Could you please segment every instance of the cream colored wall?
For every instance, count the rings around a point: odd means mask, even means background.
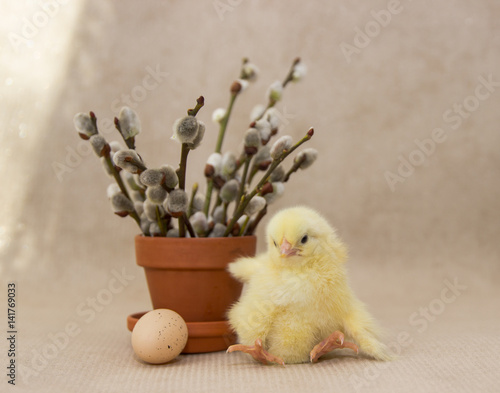
[[[350,247],[353,265],[403,272],[427,268],[430,276],[449,276],[449,263],[458,272],[473,268],[493,280],[493,272],[498,272],[500,226],[499,141],[500,67],[500,7],[497,2],[434,1],[224,1],[64,2],[45,12],[38,4],[8,5],[9,12],[3,12],[0,81],[2,106],[0,140],[2,177],[0,248],[2,276],[40,284],[45,277],[66,280],[76,288],[108,280],[98,273],[125,266],[142,275],[134,265],[132,237],[138,232],[133,220],[116,218],[104,197],[108,181],[93,153],[69,162],[66,151],[79,148],[80,142],[73,130],[72,118],[76,112],[93,110],[101,120],[115,117],[123,94],[138,93],[150,67],[165,72],[157,86],[134,103],[145,130],[137,140],[138,149],[150,165],[179,162],[179,146],[170,139],[172,122],[194,104],[197,95],[205,95],[206,105],[198,116],[209,125],[203,146],[190,155],[188,182],[201,181],[204,161],[215,145],[216,129],[210,120],[212,110],[228,103],[228,86],[237,75],[241,58],[248,57],[261,68],[260,79],[239,98],[224,147],[237,150],[253,104],[263,103],[266,87],[276,79],[282,79],[293,57],[301,56],[310,71],[302,83],[288,87],[279,108],[292,117],[283,131],[297,139],[312,125],[317,133],[308,145],[319,150],[319,160],[309,171],[293,177],[279,206],[307,204],[321,211],[337,228]],[[415,141],[433,137],[438,141],[429,156],[420,153]],[[40,25],[28,40],[22,38],[27,20]],[[387,170],[401,177],[392,190],[386,178]],[[57,177],[53,164],[60,163],[73,168]],[[418,163],[413,169],[399,168],[403,159]],[[364,42],[357,29],[370,31]],[[386,27],[375,20],[384,14]],[[144,291],[140,281],[136,290]]]

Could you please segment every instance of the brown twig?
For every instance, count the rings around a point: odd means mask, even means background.
[[[288,181],[291,175],[292,174],[296,172],[301,166],[305,160],[306,159],[305,155],[302,159],[294,163],[290,169],[286,174],[283,181],[284,183]]]
[[[246,235],[253,235],[255,230],[257,226],[265,215],[267,214],[267,204],[257,215],[250,223],[247,230]]]
[[[228,236],[232,231],[235,224],[243,214],[246,207],[252,198],[258,193],[260,189],[268,180],[271,174],[278,165],[295,150],[301,145],[311,139],[314,133],[313,127],[311,128],[304,137],[287,151],[284,151],[278,158],[274,159],[267,171],[249,195],[243,195],[237,209],[236,210],[232,219],[228,225],[224,236]]]
[[[186,215],[186,213],[183,213],[183,216],[180,218],[182,218],[187,229],[191,237],[193,238],[197,237],[197,236],[189,220]]]
[[[291,67],[287,75],[282,83],[282,87],[285,88],[288,83],[293,80],[293,75],[295,67],[300,61],[300,57],[297,57],[293,62]],[[254,121],[257,121],[261,119],[267,110],[273,107],[274,107],[277,102],[278,101],[271,99],[273,98],[269,98],[269,101],[266,107],[263,111],[261,115],[257,117]]]

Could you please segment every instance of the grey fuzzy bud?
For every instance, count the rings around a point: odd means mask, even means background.
[[[116,194],[120,193],[121,191],[119,187],[116,183],[113,183],[109,185],[107,189],[107,197],[110,198],[111,198]]]
[[[77,131],[83,139],[89,139],[93,135],[97,134],[97,130],[94,123],[89,115],[85,113],[79,113],[75,115],[74,120],[74,125]]]
[[[245,62],[242,67],[241,74],[241,78],[247,80],[255,80],[259,72],[259,71],[258,67],[254,64],[249,62]]]
[[[208,229],[208,222],[206,217],[204,213],[202,212],[196,212],[190,217],[190,221],[195,232],[199,235],[204,235],[207,233]]]
[[[143,215],[141,218],[141,224],[140,222],[141,229],[144,235],[149,233],[149,229],[151,222]]]
[[[265,195],[264,198],[267,202],[269,204],[273,203],[276,200],[283,195],[285,187],[283,183],[281,182],[276,182],[272,184],[273,191],[272,192]]]
[[[98,157],[103,157],[109,153],[111,149],[104,137],[98,134],[97,134],[90,136],[90,143],[95,153]]]
[[[231,178],[233,175],[237,167],[237,159],[235,155],[231,152],[227,152],[223,155],[222,160],[222,165],[221,174],[226,180]]]
[[[193,210],[196,211],[202,211],[204,208],[205,200],[205,196],[201,195],[202,194],[196,194],[193,201]]]
[[[273,182],[282,182],[284,179],[286,174],[284,168],[280,165],[271,173],[270,177],[270,181]]]
[[[109,145],[111,149],[112,154],[113,153],[116,153],[118,151],[123,149],[123,148],[119,142],[115,141],[111,141],[110,143],[109,141]]]
[[[188,206],[188,201],[189,203],[188,197],[185,191],[180,189],[176,189],[171,191],[164,205],[167,211],[174,217],[179,217],[187,210]]]
[[[245,209],[245,215],[246,213],[249,217],[250,216],[258,212],[263,209],[266,205],[266,200],[262,197],[258,196],[254,196],[249,202]]]
[[[219,223],[223,223],[224,219],[223,221],[224,210],[223,206],[217,206],[214,211],[213,214],[213,218],[214,222]]]
[[[138,116],[134,110],[130,108],[125,106],[126,107],[122,107],[118,117],[120,126],[120,131],[122,135],[125,140],[132,138],[139,134],[141,130],[141,124]]]
[[[151,236],[161,236],[161,230],[157,222],[152,222],[150,223],[149,232]]]
[[[254,128],[250,128],[245,132],[244,139],[245,147],[249,146],[250,147],[258,147],[260,144],[260,136],[258,130]]]
[[[144,211],[144,209],[143,202],[139,201],[134,201],[134,208],[138,215],[141,216],[143,215]]]
[[[143,204],[144,213],[148,220],[152,221],[156,221],[157,220],[156,209],[157,205],[153,204],[148,198]]]
[[[210,237],[223,237],[224,235],[226,230],[226,226],[220,223],[216,223],[212,231],[209,236]]]
[[[209,164],[215,167],[216,168],[220,168],[221,166],[222,161],[222,157],[220,153],[213,153],[208,157],[207,162],[207,164]]]
[[[162,184],[165,176],[163,172],[159,169],[148,169],[146,170],[140,174],[140,179],[141,183],[149,187],[156,186],[158,186]]]
[[[294,67],[293,69],[292,80],[294,82],[300,81],[306,74],[307,72],[307,68],[305,64],[301,62],[298,62]]]
[[[298,153],[298,154],[294,160],[295,163],[300,163],[300,169],[305,169],[311,166],[317,158],[318,153],[316,149],[312,148],[307,148]]]
[[[138,191],[131,191],[130,194],[130,196],[133,202],[144,202],[144,198],[142,194]]]
[[[212,121],[215,123],[220,124],[220,123],[224,118],[226,115],[226,109],[222,108],[219,108],[215,110],[214,111],[212,114]]]
[[[189,148],[189,149],[193,150],[200,146],[201,143],[203,139],[205,132],[205,124],[200,121],[198,121],[198,129],[197,134],[193,141],[192,142],[187,144]]]
[[[259,118],[263,116],[265,110],[265,106],[261,104],[257,104],[251,111],[250,116],[250,121],[252,121],[252,122]]]
[[[120,213],[125,212],[129,213],[134,211],[134,205],[132,201],[123,194],[123,193],[120,192],[115,194],[111,197],[111,202],[113,209],[114,213]]]
[[[176,238],[179,237],[179,230],[176,228],[171,228],[171,229],[167,231],[166,237],[172,238]]]
[[[218,175],[221,173],[222,159],[222,155],[219,153],[212,153],[208,158],[206,164],[204,173],[206,177],[213,177]]]
[[[147,188],[146,193],[147,198],[154,204],[156,205],[160,205],[164,202],[166,197],[167,197],[167,191],[160,185],[156,186],[152,186]]]
[[[237,224],[240,228],[243,227],[243,226],[247,220],[248,219],[248,215],[245,214],[243,215],[237,220]]]
[[[198,123],[197,119],[193,116],[188,116],[179,119],[174,123],[173,128],[174,133],[173,138],[177,140],[181,143],[193,143],[193,142],[197,136],[198,130]]]
[[[289,150],[292,146],[293,141],[291,136],[286,135],[281,137],[277,140],[276,141],[271,148],[270,153],[271,157],[274,159],[278,159],[285,151]]]
[[[263,144],[267,143],[271,137],[271,125],[267,120],[263,118],[255,122],[254,128],[258,130]]]
[[[164,183],[167,188],[172,189],[173,189],[177,186],[178,182],[178,178],[177,174],[175,170],[172,166],[168,165],[163,165],[160,169],[164,175]]]
[[[283,92],[283,86],[281,82],[279,81],[274,81],[269,87],[267,91],[267,95],[270,100],[275,101],[275,102],[280,100],[282,96]]]
[[[262,146],[257,153],[254,158],[254,164],[258,166],[260,166],[265,163],[267,167],[268,166],[272,160],[270,153],[270,149],[269,146]]]
[[[261,140],[260,135],[258,130],[254,128],[250,128],[245,132],[244,139],[244,145],[245,153],[248,155],[252,155],[256,154],[261,143]]]
[[[144,165],[141,159],[135,151],[131,149],[121,150],[115,153],[113,157],[114,164],[132,174],[137,174],[142,172],[143,170],[148,169]]]
[[[224,202],[228,203],[236,199],[238,194],[239,188],[239,184],[237,180],[233,179],[225,183],[223,187],[221,188],[220,193],[220,197]]]
[[[280,118],[281,114],[280,113],[276,108],[272,107],[267,110],[264,115],[264,118],[268,121],[270,125],[272,130],[277,130],[279,126],[281,121]]]

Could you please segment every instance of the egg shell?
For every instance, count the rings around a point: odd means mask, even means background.
[[[180,315],[172,310],[164,309],[157,309],[147,313],[139,319],[132,332],[131,340],[134,351],[139,358],[147,363],[160,364],[168,362],[178,356],[184,348],[187,342],[188,336],[188,331],[186,323]]]

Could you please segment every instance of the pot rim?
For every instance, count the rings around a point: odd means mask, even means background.
[[[149,237],[138,234],[135,238],[136,261],[138,265],[148,269],[206,270],[216,270],[225,269],[228,263],[242,256],[255,255],[257,236],[205,238],[181,238]]]
[[[172,237],[156,236],[154,237],[150,236],[146,236],[143,234],[138,234],[134,236],[136,241],[139,239],[149,242],[153,241],[158,242],[173,242],[171,243],[180,242],[194,242],[205,243],[218,241],[225,242],[232,241],[236,242],[241,241],[244,239],[247,241],[250,239],[257,239],[257,235],[252,235],[224,237],[198,237],[194,238],[188,237],[181,238],[177,237]]]

